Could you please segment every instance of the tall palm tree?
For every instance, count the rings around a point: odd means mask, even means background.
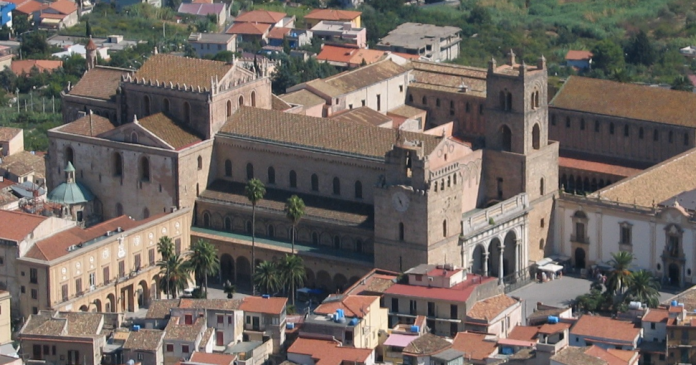
[[[257,178],[252,178],[254,179],[249,180],[245,188],[245,193],[248,199],[252,205],[252,256],[251,264],[252,270],[252,281],[255,276],[255,211],[258,201],[262,200],[266,192],[264,184]],[[255,295],[256,293],[254,283],[252,282],[252,294]]]
[[[302,286],[306,277],[306,273],[303,261],[301,257],[296,255],[285,255],[285,257],[281,264],[282,278],[285,285],[289,285],[291,289],[291,302],[293,306],[295,303],[295,290],[296,286]]]
[[[627,297],[640,302],[645,303],[650,307],[655,308],[659,303],[659,294],[660,284],[650,271],[641,270],[633,273],[631,282],[627,289],[626,293]]]
[[[203,285],[205,289],[205,295],[207,299],[208,281],[208,276],[217,274],[220,268],[220,264],[217,249],[208,240],[200,239],[191,246],[192,252],[187,261],[187,264],[190,271],[195,272],[197,277],[203,278]]]
[[[633,275],[629,269],[631,264],[636,257],[630,252],[624,251],[619,251],[621,252],[612,253],[612,259],[610,262],[612,268],[606,282],[607,289],[610,293],[614,294],[618,292],[623,293],[624,290],[630,286]]]
[[[281,286],[281,273],[277,265],[272,261],[263,261],[258,266],[253,277],[254,286],[257,286],[265,291],[265,293],[272,294]]]
[[[164,236],[159,239],[157,245],[157,249],[161,256],[163,261],[167,261],[174,253],[174,244],[172,240],[168,236]],[[169,280],[166,283],[166,288],[167,298],[169,298],[170,289],[169,286]],[[168,273],[166,273],[167,278],[168,277]]]
[[[293,195],[286,201],[285,208],[286,217],[291,221],[292,225],[292,234],[291,238],[292,246],[292,254],[295,254],[295,246],[294,248],[296,232],[296,227],[300,220],[305,214],[305,205],[302,199],[295,195]]]
[[[160,272],[168,290],[171,288],[173,291],[173,297],[176,298],[179,291],[186,289],[190,275],[187,263],[178,254],[174,254],[165,261],[165,260],[159,262]]]

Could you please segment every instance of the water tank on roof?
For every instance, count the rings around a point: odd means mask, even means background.
[[[555,324],[559,323],[559,318],[556,316],[548,316],[548,318],[547,319],[549,324]]]
[[[685,306],[684,303],[678,303],[679,308],[680,307],[684,307]]]
[[[263,294],[262,297],[264,299],[269,299],[270,297],[271,296],[267,294]]]
[[[295,323],[289,322],[287,323],[286,324],[286,329],[290,330],[294,329],[295,325]]]
[[[135,363],[135,361],[131,359],[132,360],[128,360],[126,364],[129,365],[134,365]]]
[[[642,304],[640,302],[636,301],[631,301],[629,304],[629,309],[636,310],[636,309],[640,309],[642,308]]]
[[[416,332],[416,333],[420,331],[420,327],[416,325],[412,325],[410,328],[411,332]]]
[[[138,332],[140,329],[140,325],[133,325],[132,327],[132,331],[134,332]]]
[[[674,300],[672,301],[671,302],[671,306],[677,306],[678,304],[679,303],[675,300]]]

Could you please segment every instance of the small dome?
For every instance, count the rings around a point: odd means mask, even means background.
[[[97,49],[97,48],[91,37],[90,37],[89,41],[86,46],[85,49],[89,51],[92,51]]]

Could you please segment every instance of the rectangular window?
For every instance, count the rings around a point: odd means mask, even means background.
[[[4,257],[0,256],[0,265],[4,265]]]
[[[81,278],[79,278],[75,280],[76,295],[78,295],[82,294],[82,282]]]
[[[121,278],[125,277],[125,261],[120,261],[119,264],[119,278]]]
[[[182,353],[187,354],[189,353],[189,346],[187,345],[182,345]]]
[[[579,242],[585,242],[585,228],[584,223],[580,222],[576,222],[576,241]]]
[[[223,324],[224,322],[224,316],[222,315],[217,315],[217,323],[219,324]]]
[[[141,267],[141,256],[140,254],[136,254],[135,256],[134,263],[134,267],[135,271],[139,271]]]
[[[392,312],[397,313],[398,313],[399,309],[398,302],[398,298],[392,298],[391,300]]]
[[[56,354],[56,347],[54,344],[52,347],[52,355],[55,356]]]
[[[600,125],[599,121],[595,121],[594,127],[594,131],[598,133],[599,131],[600,133]]]
[[[20,289],[22,294],[26,293],[25,292],[25,286],[21,286]]]
[[[458,317],[458,306],[455,304],[451,304],[450,311],[450,318],[453,319],[457,319]]]
[[[229,316],[227,317],[228,321],[227,323],[230,324],[232,324],[233,318],[233,316]]]
[[[631,230],[630,226],[621,226],[620,237],[620,242],[621,244],[630,245],[631,243]]]
[[[345,341],[348,343],[352,343],[353,341],[353,332],[351,331],[345,331]]]
[[[174,345],[172,344],[166,344],[166,351],[169,352],[173,352],[174,350]]]
[[[652,323],[650,323],[650,327],[653,331],[656,327],[656,326],[654,322]]]
[[[402,92],[404,91],[404,86],[403,85],[399,85],[399,89],[401,93]]]
[[[149,265],[152,266],[153,266],[156,264],[155,259],[155,249],[150,249],[148,252]]]
[[[413,300],[410,300],[409,313],[412,315],[416,315],[417,313],[417,302]]]
[[[501,178],[497,178],[497,191],[498,199],[502,199],[503,197],[503,179]]]
[[[361,106],[363,106],[363,108],[366,104],[365,100],[363,100],[365,99],[361,100]]]
[[[585,121],[586,120],[582,119],[580,121],[580,128],[581,130],[585,130]]]
[[[49,349],[50,349],[48,345],[43,345],[43,355],[50,355]]]
[[[37,298],[38,300],[38,290],[36,289],[31,289],[31,298],[36,300]]]
[[[428,316],[433,317],[435,316],[435,303],[431,302],[428,302],[427,313]]]
[[[38,282],[38,270],[35,268],[30,268],[30,283],[35,284],[39,283]]]
[[[96,282],[96,273],[94,272],[90,273],[89,274],[89,281],[90,289],[91,289],[97,285]]]
[[[41,349],[41,345],[35,344],[34,343],[32,350],[32,358],[35,360],[41,360],[42,358]]]
[[[103,268],[103,281],[105,285],[110,283],[110,276],[109,267],[107,266]]]
[[[377,111],[381,111],[381,96],[379,93],[377,96],[376,94]]]
[[[67,284],[63,284],[61,289],[62,295],[62,299],[63,301],[67,301],[69,296],[68,295],[68,286]]]

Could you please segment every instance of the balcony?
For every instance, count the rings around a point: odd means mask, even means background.
[[[585,244],[589,245],[590,244],[590,240],[589,239],[586,235],[579,235],[571,234],[571,239],[570,237],[571,242]]]

